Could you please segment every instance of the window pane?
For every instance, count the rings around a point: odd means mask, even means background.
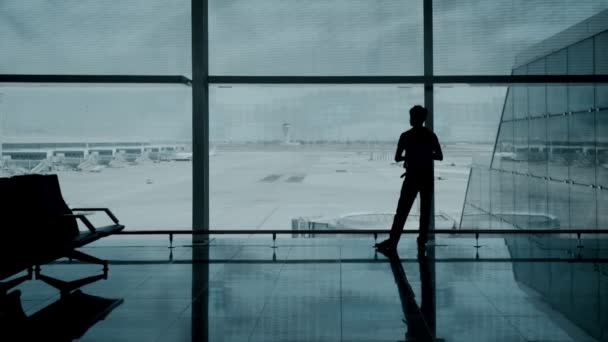
[[[608,74],[608,31],[607,31],[595,37],[595,74]],[[604,84],[597,85],[596,94],[596,107],[608,108],[608,85]]]
[[[597,123],[596,128],[597,154],[597,180],[598,184],[608,189],[608,110],[604,110],[596,113],[596,117]]]
[[[548,201],[547,192],[548,185],[547,180],[534,177],[528,177],[529,195],[529,213],[530,211],[529,228],[531,229],[554,228],[560,228],[558,227],[554,227],[552,221],[548,219],[547,214]]]
[[[89,0],[75,0],[52,2],[41,0],[3,0],[0,4],[0,40],[2,44],[0,51],[0,73],[11,74],[122,74],[191,75],[190,0],[179,0],[168,2],[156,0],[131,0],[108,3]]]
[[[529,145],[530,145],[528,161],[529,165],[529,172],[533,175],[539,177],[547,177],[547,171],[548,146],[547,141],[547,119],[543,117],[539,118],[530,119],[530,124]]]
[[[560,180],[569,180],[568,169],[570,154],[568,147],[568,137],[567,116],[558,116],[554,117],[549,117],[547,131],[549,143],[549,152],[548,173],[550,178]]]
[[[596,206],[597,202],[596,197],[596,190],[590,187],[574,184],[570,185],[570,216],[571,224],[573,229],[596,229],[597,225],[596,221],[597,217]]]
[[[556,222],[556,228],[571,228],[570,223],[570,210],[569,208],[570,204],[569,200],[570,196],[569,190],[569,186],[566,182],[548,181],[548,214],[551,216],[552,220]]]
[[[492,151],[496,140],[497,128],[505,101],[506,87],[476,86],[461,84],[454,85],[443,85],[435,87],[434,130],[443,148],[444,160],[440,162],[435,162],[435,202],[436,212],[451,218],[456,222],[460,219],[463,208],[463,198],[471,199],[469,204],[479,211],[472,212],[469,218],[475,215],[481,217],[478,223],[480,228],[489,228],[488,214],[490,210],[490,175],[488,170],[491,162]],[[473,228],[466,222],[462,222],[462,227]],[[469,178],[469,170],[477,170],[472,173]],[[466,193],[468,185],[471,197]]]
[[[403,168],[393,163],[396,144],[401,133],[409,128],[409,107],[423,102],[422,86],[396,85],[362,86],[352,85],[311,85],[277,86],[251,85],[212,85],[210,89],[210,135],[213,148],[210,165],[210,191],[211,227],[215,229],[287,229],[301,221],[340,225],[345,228],[368,227],[386,228],[392,219],[401,187]],[[416,217],[419,208],[415,203],[411,217]],[[407,223],[417,227],[417,219],[413,218]]]
[[[435,73],[440,74],[493,74],[508,75],[515,68],[543,56],[548,52],[563,48],[581,39],[588,38],[589,29],[599,28],[606,17],[590,18],[608,8],[608,0],[591,0],[571,1],[567,0],[551,1],[542,0],[532,1],[521,0],[507,1],[438,0],[434,0],[433,7]],[[590,20],[573,28],[569,28],[586,20]],[[565,33],[561,32],[570,29]]]
[[[72,207],[109,207],[129,229],[189,229],[191,225],[191,188],[192,184],[190,143],[191,139],[191,90],[184,86],[164,86],[106,85],[102,86],[46,84],[42,86],[0,85],[0,140],[2,148],[2,164],[0,172],[3,176],[32,173],[50,173],[58,175],[65,200]]]
[[[421,75],[423,71],[423,32],[422,1],[407,1],[393,0],[379,1],[357,0],[266,0],[262,1],[246,0],[227,1],[223,0],[210,0],[209,5],[209,66],[211,75]]]
[[[595,112],[583,112],[571,115],[569,122],[569,149],[571,157],[569,174],[571,179],[575,182],[587,185],[591,185],[596,184],[596,156],[595,123]]]
[[[492,168],[507,171],[513,171],[515,158],[514,139],[514,121],[502,121],[498,129],[498,138],[496,143],[492,161]]]

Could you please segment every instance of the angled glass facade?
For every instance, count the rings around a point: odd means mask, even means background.
[[[608,115],[606,86],[594,84],[528,84],[524,85],[513,85],[508,88],[491,163],[491,167],[474,167],[470,175],[461,224],[462,228],[509,228],[534,229],[538,228],[587,229],[605,228],[608,222],[608,214],[603,211],[608,183]],[[513,75],[587,75],[608,73],[606,62],[608,58],[608,30],[597,34],[528,61],[514,68]]]
[[[508,88],[490,167],[476,165],[471,169],[460,228],[477,229],[567,229],[586,230],[605,229],[608,225],[608,214],[605,210],[608,197],[608,92],[605,84],[539,84],[513,85]],[[513,273],[517,281],[541,296],[546,303],[593,336],[604,340],[608,323],[605,301],[597,300],[605,295],[607,288],[600,265],[570,264],[514,263]],[[592,18],[578,27],[585,27],[586,36],[576,29],[570,29],[551,38],[534,50],[528,51],[512,71],[513,75],[599,75],[608,73],[608,25],[590,36],[588,27],[594,27]],[[511,257],[524,259],[565,254],[598,258],[606,247],[606,239],[599,235],[571,234],[547,235],[505,236],[505,242]],[[558,48],[546,49],[549,45],[555,46],[561,40],[568,43]]]

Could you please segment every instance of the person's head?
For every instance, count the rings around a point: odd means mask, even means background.
[[[419,105],[414,105],[410,110],[410,124],[414,127],[421,127],[427,118],[428,110],[423,107]]]

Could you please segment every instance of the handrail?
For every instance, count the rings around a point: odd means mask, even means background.
[[[253,235],[284,234],[317,234],[321,235],[344,234],[362,235],[381,234],[389,234],[391,230],[351,229],[321,230],[254,230],[238,229],[236,230],[124,230],[114,234],[119,235],[165,235],[169,234],[178,235],[238,235],[249,234]],[[520,235],[535,234],[539,235],[562,234],[589,234],[593,235],[598,234],[608,234],[608,229],[604,230],[600,229],[436,229],[428,232],[428,234],[442,234],[449,235],[506,234]],[[403,230],[403,234],[418,234],[419,230]]]

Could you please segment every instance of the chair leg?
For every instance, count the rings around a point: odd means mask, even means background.
[[[107,270],[104,270],[103,274],[92,276],[87,277],[71,281],[66,281],[44,275],[40,273],[40,268],[38,265],[36,268],[36,279],[40,280],[53,287],[59,290],[62,298],[69,294],[73,291],[81,287],[95,282],[103,279],[107,279]]]
[[[71,259],[75,259],[84,262],[95,264],[99,264],[104,266],[104,272],[107,272],[108,268],[108,262],[105,260],[100,259],[91,255],[81,252],[77,250],[71,250],[66,256]]]
[[[12,288],[24,282],[33,278],[33,272],[31,267],[27,269],[28,275],[24,275],[4,282],[0,282],[0,295],[4,295]]]

